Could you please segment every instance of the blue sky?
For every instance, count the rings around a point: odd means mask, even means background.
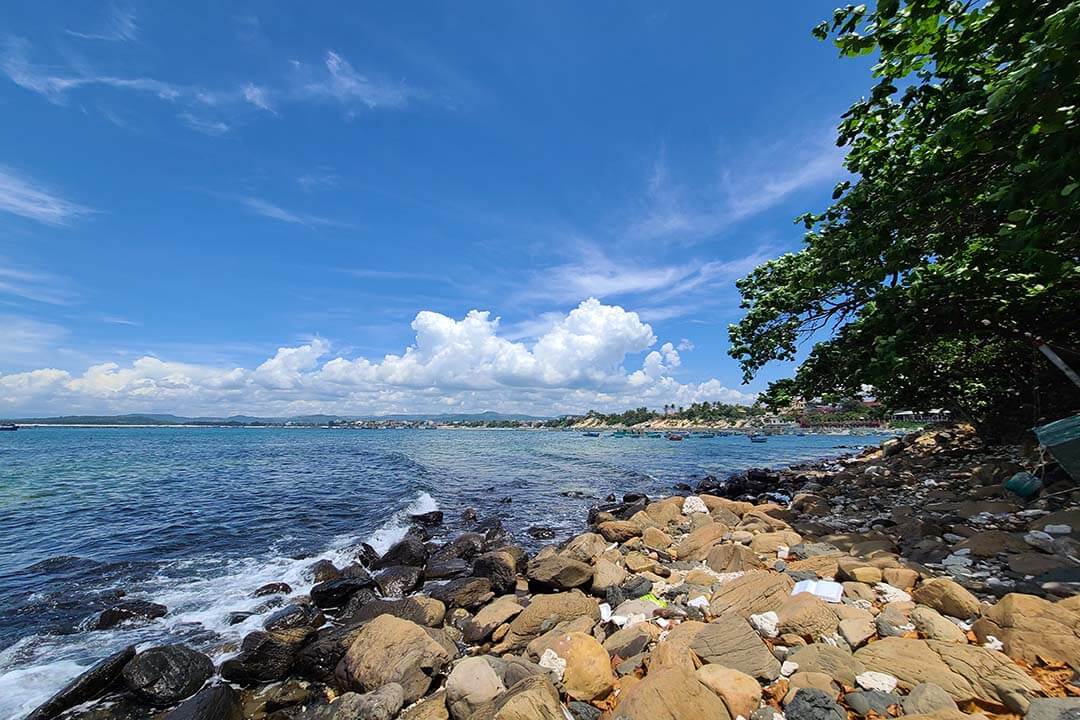
[[[501,410],[552,413],[701,400],[747,401],[787,367],[773,368],[748,387],[727,352],[727,325],[740,317],[733,281],[763,259],[797,248],[802,236],[793,216],[825,205],[843,170],[833,131],[839,116],[867,85],[867,64],[838,59],[834,47],[813,40],[809,29],[832,12],[832,1],[774,3],[471,3],[439,4],[291,3],[19,3],[6,7],[0,56],[0,415],[53,412],[344,413]]]

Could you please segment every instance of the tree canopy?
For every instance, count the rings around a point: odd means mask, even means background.
[[[812,31],[821,39],[832,39],[843,57],[875,54],[872,88],[841,117],[837,143],[848,148],[845,165],[853,176],[835,187],[832,206],[797,218],[807,229],[803,248],[765,263],[738,282],[746,316],[730,328],[731,350],[749,381],[769,361],[794,359],[802,343],[818,341],[782,394],[854,393],[868,384],[891,406],[948,407],[990,433],[1022,427],[1043,416],[1077,408],[1077,389],[1036,351],[1032,340],[1042,339],[1073,364],[1080,359],[1080,212],[1080,1],[1021,0],[970,2],[880,0],[872,11],[863,5],[842,7]]]

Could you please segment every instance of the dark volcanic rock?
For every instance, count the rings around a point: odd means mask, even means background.
[[[414,514],[409,516],[411,520],[422,525],[431,526],[437,526],[442,524],[444,516],[443,512],[438,510],[420,514]]]
[[[99,630],[108,629],[125,622],[133,620],[150,620],[162,617],[167,613],[167,608],[163,605],[147,601],[133,600],[128,600],[116,604],[94,615],[83,625],[86,630]]]
[[[430,580],[448,579],[462,577],[469,575],[472,573],[469,563],[464,559],[454,558],[442,560],[433,558],[428,561],[423,574],[425,579]]]
[[[325,628],[319,632],[316,638],[303,647],[295,657],[293,669],[300,676],[320,683],[333,683],[335,669],[344,656],[348,648],[361,630],[361,626],[354,625],[347,628]]]
[[[218,685],[203,689],[164,716],[163,720],[241,720],[243,715],[241,697],[230,685]]]
[[[311,566],[309,570],[315,582],[320,583],[341,578],[341,571],[329,560],[324,559],[318,561]]]
[[[298,651],[304,640],[313,635],[315,630],[308,629],[300,638],[286,638],[276,633],[260,631],[253,632],[244,637],[239,655],[226,661],[221,665],[220,674],[227,681],[242,684],[273,682],[285,678],[288,674]]]
[[[346,577],[317,584],[310,590],[310,595],[314,604],[321,608],[333,608],[345,606],[352,595],[362,590],[374,587],[374,580],[367,573],[362,577]]]
[[[290,630],[301,628],[309,628],[316,629],[325,623],[325,618],[322,612],[315,606],[305,603],[297,603],[288,605],[274,613],[264,621],[264,629],[272,632]]]
[[[406,537],[394,545],[379,559],[372,563],[371,568],[376,570],[398,565],[417,566],[422,567],[428,559],[428,550],[421,539],[413,535],[407,535]]]
[[[372,546],[367,543],[361,543],[354,548],[353,547],[350,553],[355,560],[368,568],[372,567],[379,558],[379,554]]]
[[[229,625],[236,625],[245,621],[256,614],[252,612],[242,611],[234,611],[227,614],[227,621]]]
[[[492,583],[488,578],[469,577],[450,581],[444,585],[427,590],[428,595],[443,602],[448,609],[457,608],[474,608],[492,598]]]
[[[801,688],[796,693],[793,699],[785,708],[785,716],[791,720],[846,720],[847,716],[846,712],[836,703],[831,695],[822,690],[814,688]]]
[[[125,666],[135,655],[135,646],[130,646],[94,664],[31,713],[26,720],[50,720],[71,707],[96,698],[105,692],[116,682]]]
[[[175,644],[151,648],[138,654],[125,665],[122,671],[123,681],[133,693],[148,704],[155,706],[166,706],[174,704],[194,694],[213,675],[214,665],[208,656],[182,645]]]
[[[536,539],[546,540],[547,539],[554,539],[556,534],[554,529],[544,526],[530,526],[526,531],[530,536]]]
[[[424,608],[415,598],[385,599],[374,599],[356,608],[351,612],[342,616],[341,620],[352,626],[365,622],[384,614],[389,614],[415,623],[422,626],[431,624],[429,611]]]
[[[473,572],[476,577],[483,577],[491,580],[491,589],[498,595],[511,593],[515,590],[517,577],[515,557],[510,553],[500,550],[479,555],[475,560]]]
[[[272,582],[264,585],[254,591],[252,597],[258,597],[279,594],[288,594],[292,592],[292,588],[289,584],[282,582]]]
[[[454,559],[470,560],[484,550],[486,539],[482,533],[470,532],[462,534],[450,542],[436,549],[430,556],[431,561],[444,561]]]
[[[388,567],[377,573],[374,579],[379,591],[385,596],[400,597],[412,592],[421,586],[424,576],[423,570],[417,567],[401,565]]]

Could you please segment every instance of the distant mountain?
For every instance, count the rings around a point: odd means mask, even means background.
[[[309,425],[325,425],[333,421],[364,419],[378,420],[448,422],[525,421],[544,420],[549,418],[517,414],[507,414],[488,411],[474,414],[398,414],[362,417],[318,414],[286,417],[264,417],[241,415],[222,417],[205,416],[193,417],[154,413],[111,415],[78,415],[6,419],[2,421],[19,424],[109,425],[283,425],[287,423]]]

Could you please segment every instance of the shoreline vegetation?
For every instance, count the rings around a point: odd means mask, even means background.
[[[275,582],[250,591],[264,600],[261,630],[248,633],[238,647],[213,647],[208,655],[182,644],[123,650],[100,661],[29,716],[32,720],[160,717],[172,720],[626,720],[844,720],[849,717],[951,720],[1001,718],[1057,719],[1080,706],[1080,489],[1057,466],[1018,446],[986,446],[967,425],[892,438],[857,455],[775,471],[751,470],[723,479],[707,477],[673,487],[671,496],[650,498],[634,492],[597,499],[579,534],[538,547],[507,535],[497,518],[465,511],[471,529],[443,543],[428,540],[443,520],[441,511],[414,516],[407,535],[380,556],[366,544],[355,546],[351,565],[312,559],[306,588]],[[152,622],[170,610],[149,600],[120,600],[89,627]],[[1020,496],[1005,489],[1017,473],[1033,479]],[[238,608],[237,622],[252,615]]]

